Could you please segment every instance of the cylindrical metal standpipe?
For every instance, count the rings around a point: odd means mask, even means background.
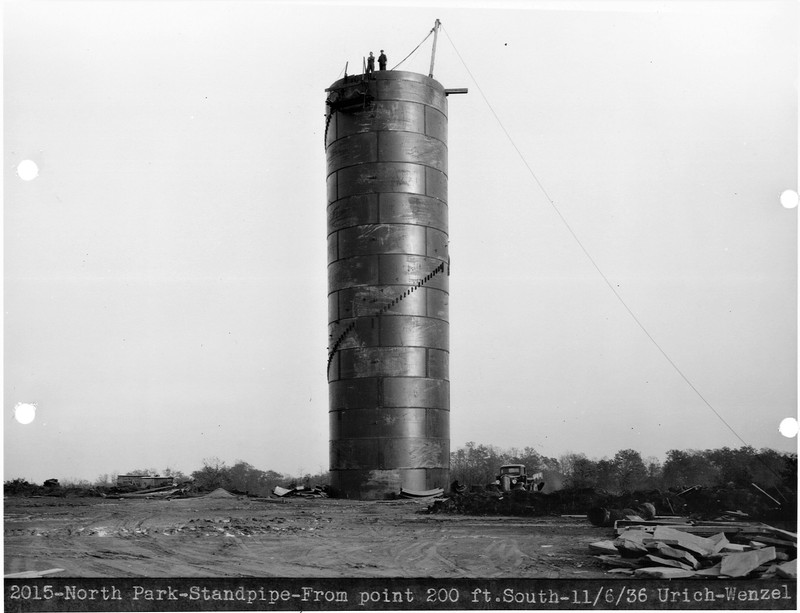
[[[336,81],[328,90],[326,123],[329,329],[328,358],[331,487],[342,497],[364,499],[385,498],[403,489],[420,491],[449,486],[449,372],[447,178],[447,100],[444,88],[436,81],[420,74],[398,71],[378,71],[368,80],[359,75]]]

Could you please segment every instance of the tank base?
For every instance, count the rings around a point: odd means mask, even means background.
[[[449,469],[443,468],[429,469],[358,470],[330,470],[330,484],[335,496],[339,498],[362,500],[379,500],[395,498],[399,495],[401,489],[417,491],[425,491],[440,488],[446,491],[449,486]]]

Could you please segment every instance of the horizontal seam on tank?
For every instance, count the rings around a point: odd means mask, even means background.
[[[363,377],[354,376],[352,377],[342,377],[338,379],[328,379],[328,386],[332,383],[338,383],[341,381],[357,381],[360,379],[371,379],[374,375],[367,375]],[[415,377],[411,375],[407,375],[404,377],[395,377],[395,375],[392,375],[393,378],[402,379],[428,379],[431,377]],[[446,381],[450,384],[450,379],[446,379],[442,378],[440,381]]]
[[[398,256],[419,257],[434,260],[445,263],[449,262],[449,258],[444,258],[437,256],[431,256],[424,254],[415,253],[397,252],[387,253],[389,252],[382,252],[380,253],[376,253],[353,255],[340,258],[328,262],[328,266],[339,262],[357,257],[369,257],[381,255],[382,256]]]
[[[427,410],[440,411],[450,413],[450,409],[445,409],[440,407],[412,405],[391,406],[382,405],[378,407],[347,407],[343,408],[329,409],[328,413],[337,413],[351,411],[363,411],[372,412],[378,409],[384,409],[388,411],[412,409],[410,410],[429,411]]]
[[[442,203],[444,206],[448,206],[448,202],[437,197],[417,192],[402,192],[392,191],[393,192],[384,191],[380,192],[369,192],[358,194],[353,194],[328,202],[326,206],[326,209],[331,207],[344,200],[355,197],[367,195],[398,194],[419,196],[432,199]]]
[[[334,438],[336,439],[329,438],[329,442],[339,441],[343,440],[352,439],[378,439],[376,440],[385,439],[391,439],[395,438],[404,439],[423,439],[444,440],[449,439],[449,437],[441,436],[375,436],[355,437],[349,436],[351,437]]]
[[[430,225],[418,223],[402,222],[372,222],[370,223],[359,223],[352,225],[339,228],[328,233],[325,238],[327,238],[336,233],[345,230],[361,226],[385,226],[389,225],[410,226],[426,228],[440,232],[449,237],[449,232],[438,227]]]
[[[382,97],[380,98],[373,98],[372,103],[391,102],[397,102],[414,104],[418,104],[435,110],[443,115],[447,120],[448,115],[440,109],[438,105],[413,99],[392,97]],[[447,102],[447,96],[443,94],[445,103]]]
[[[412,161],[402,160],[389,160],[387,161],[383,160],[381,161],[371,161],[359,162],[338,168],[326,175],[326,180],[338,172],[344,170],[366,165],[369,164],[409,164],[425,168],[429,168],[438,172],[439,172],[449,179],[449,177],[447,173],[431,165]],[[383,191],[374,193],[396,193],[394,192],[384,192]],[[407,192],[399,192],[403,194]]]
[[[450,349],[444,349],[435,346],[417,345],[385,345],[362,346],[341,348],[337,348],[337,352],[352,351],[362,349],[368,350],[379,349],[420,349],[441,351],[448,354],[450,353]],[[437,378],[435,377],[425,377],[410,375],[404,375],[406,376],[416,378]]]
[[[425,315],[415,315],[404,313],[399,313],[391,315],[387,312],[380,316],[381,317],[389,316],[392,317],[415,317],[440,321],[445,323],[449,323],[449,320],[438,317],[433,317]],[[360,316],[355,316],[345,317],[338,320],[329,321],[327,325],[333,325],[337,323],[346,322],[349,320],[364,319],[369,319],[379,317],[378,315],[364,315]]]
[[[360,136],[366,134],[376,134],[380,132],[403,133],[421,135],[440,142],[444,145],[445,149],[449,149],[447,142],[435,136],[426,133],[413,130],[379,128],[381,129],[376,129],[350,133],[344,136],[338,137],[326,146],[326,151],[334,143],[338,141]]]
[[[408,253],[404,251],[396,252],[398,251],[382,251],[378,253],[358,253],[354,255],[347,255],[328,262],[328,265],[344,260],[348,260],[351,258],[368,257],[372,255],[404,255],[428,258],[437,259],[441,262],[448,262],[435,256],[429,255],[422,253]]]
[[[430,377],[410,377],[403,375],[393,376],[395,375],[378,375],[371,377],[364,377],[367,378],[372,378],[376,380],[382,380],[398,378],[404,379],[411,378],[418,380],[425,381],[442,381],[442,378]]]
[[[347,227],[357,227],[361,226],[365,227],[374,226],[418,226],[428,228],[439,231],[447,235],[447,233],[434,226],[426,224],[401,221],[388,221],[384,222],[375,222],[359,223]],[[341,229],[329,233],[329,235],[335,232],[343,230]]]
[[[355,194],[342,197],[327,203],[327,209],[343,201],[350,199],[357,199],[365,195],[391,194],[415,195],[440,202],[447,206],[446,202],[434,196],[409,192],[373,192],[366,194]],[[369,205],[370,203],[365,203]]]
[[[382,288],[406,288],[415,286],[415,284],[376,284],[370,285],[371,287]],[[432,289],[448,294],[450,293],[446,290],[428,285],[424,285],[421,289]],[[329,297],[336,293],[343,291],[346,291],[352,288],[344,288],[336,290],[330,291],[326,295]],[[358,286],[353,286],[353,288],[360,288],[365,286],[360,285]]]
[[[437,436],[425,436],[419,435],[409,436],[386,435],[382,436],[368,436],[360,437],[346,436],[333,439],[329,439],[329,443],[348,441],[372,441],[393,440],[402,441],[406,440],[411,441],[442,441],[449,440],[449,437]],[[395,469],[400,469],[403,467],[395,467]],[[437,462],[436,466],[440,466]],[[442,468],[445,464],[441,464]],[[446,460],[442,460],[444,463]],[[425,465],[429,465],[427,462]]]

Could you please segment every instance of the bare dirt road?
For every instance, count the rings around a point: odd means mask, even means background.
[[[6,498],[4,504],[5,524],[4,574],[60,568],[59,577],[407,577],[587,579],[612,576],[587,552],[589,543],[609,537],[609,530],[591,526],[586,520],[551,517],[471,517],[420,514],[427,504],[415,501],[360,502],[326,499],[251,499],[231,496],[161,500],[119,500],[88,498]]]

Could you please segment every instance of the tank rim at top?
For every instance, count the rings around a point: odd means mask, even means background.
[[[374,80],[400,80],[411,81],[424,84],[439,90],[444,93],[445,89],[443,85],[435,79],[423,74],[408,71],[396,70],[387,70],[383,71],[377,70],[371,74]],[[357,82],[353,77],[360,77],[361,73],[348,75],[347,79],[343,78],[339,79],[329,86],[326,91],[338,89],[347,85],[353,85]]]

